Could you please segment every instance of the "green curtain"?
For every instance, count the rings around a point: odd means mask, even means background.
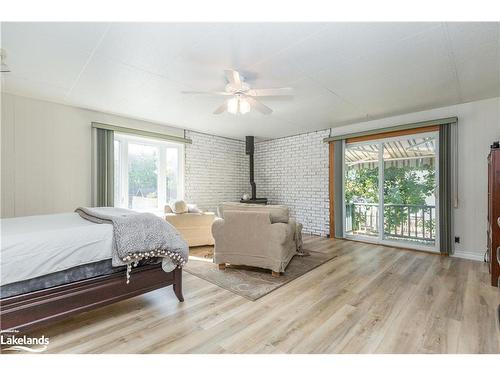
[[[96,129],[96,181],[97,185],[96,198],[96,206],[101,207],[107,206],[111,208],[114,204],[114,134],[113,130],[100,129]]]
[[[439,217],[439,230],[440,252],[446,254],[452,254],[454,243],[453,218],[453,169],[454,163],[452,151],[453,145],[453,138],[454,124],[442,124],[439,128]]]
[[[343,164],[344,140],[335,140],[334,143],[334,212],[334,218],[335,226],[334,230],[335,238],[344,238],[344,228],[343,213],[344,209],[343,190]]]

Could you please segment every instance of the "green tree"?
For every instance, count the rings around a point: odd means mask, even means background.
[[[144,193],[150,190],[156,190],[157,186],[157,169],[156,160],[150,156],[140,154],[138,155],[130,156],[129,161],[129,195],[136,195],[139,190],[140,190]]]
[[[433,166],[426,164],[417,166],[392,166],[385,168],[384,173],[385,180],[383,188],[385,204],[406,205],[426,205],[426,199],[434,194],[435,184],[435,171]],[[353,203],[362,200],[367,203],[377,203],[379,194],[378,187],[378,168],[363,168],[357,169],[351,168],[346,171],[345,186],[346,203]],[[408,218],[406,208],[392,207],[387,207],[384,213],[385,219],[385,230],[388,231],[392,228],[399,226]],[[353,228],[359,228],[359,219],[358,215],[353,215]],[[434,225],[433,221],[427,221],[426,226],[426,230],[434,230]],[[413,214],[417,213],[418,208],[409,208],[409,212]]]
[[[351,203],[357,200],[362,199],[369,203],[374,203],[378,202],[378,194],[379,196],[378,187],[378,168],[364,168],[356,169],[348,169],[346,173],[345,184],[345,196],[347,202]]]
[[[426,204],[426,199],[434,195],[435,183],[435,172],[434,167],[426,164],[417,167],[413,166],[395,167],[386,168],[384,172],[385,181],[384,186],[384,203],[388,204],[416,206],[421,206]],[[408,219],[408,215],[413,215],[418,214],[421,209],[417,207],[400,207],[396,206],[387,208],[385,214],[385,231],[390,233],[390,229],[401,225],[404,221]],[[434,230],[434,224],[431,219],[426,222],[426,230]]]

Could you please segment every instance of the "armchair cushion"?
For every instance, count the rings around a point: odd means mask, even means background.
[[[271,223],[289,223],[289,211],[288,207],[280,205],[268,205],[252,204],[232,202],[225,202],[220,204],[218,209],[220,218],[224,218],[224,213],[228,211],[250,211],[265,212],[269,213],[270,217]]]

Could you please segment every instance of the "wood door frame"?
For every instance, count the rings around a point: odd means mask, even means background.
[[[334,239],[335,235],[335,225],[334,200],[335,196],[334,191],[334,142],[329,142],[329,237]]]
[[[393,131],[387,131],[375,134],[368,135],[348,138],[345,140],[348,145],[349,143],[362,142],[387,138],[391,138],[409,135],[439,131],[439,125],[432,125],[430,126],[422,127],[413,129],[409,129]]]

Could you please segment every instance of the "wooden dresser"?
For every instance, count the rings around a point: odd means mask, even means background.
[[[489,262],[491,277],[491,285],[499,287],[500,267],[500,227],[499,223],[500,213],[500,148],[494,148],[492,147],[488,159],[488,246]]]

